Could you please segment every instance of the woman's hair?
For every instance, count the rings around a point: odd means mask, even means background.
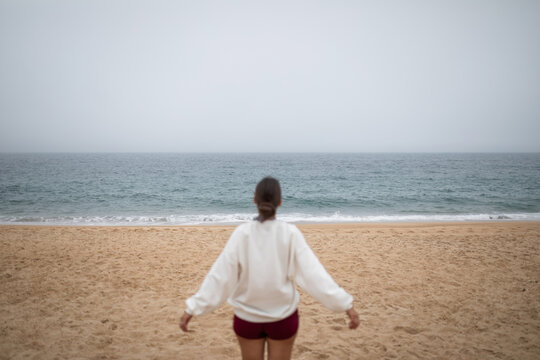
[[[254,198],[258,208],[259,216],[259,220],[262,222],[266,220],[275,216],[277,207],[281,204],[281,190],[280,185],[278,180],[272,177],[264,177],[257,185],[255,191],[255,196]]]

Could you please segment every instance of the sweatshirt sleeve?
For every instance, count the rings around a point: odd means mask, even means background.
[[[213,265],[203,281],[197,293],[185,301],[187,307],[186,311],[188,314],[197,316],[206,314],[216,309],[227,300],[233,291],[238,281],[238,257],[236,249],[238,243],[237,238],[239,235],[239,229],[237,228],[230,237],[225,247]]]
[[[353,297],[337,284],[324,268],[305,240],[300,230],[294,227],[291,241],[293,241],[294,261],[294,279],[296,283],[324,306],[329,309],[336,312],[349,310],[352,307]]]

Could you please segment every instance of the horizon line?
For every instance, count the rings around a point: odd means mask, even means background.
[[[540,151],[0,151],[0,154],[540,154]]]

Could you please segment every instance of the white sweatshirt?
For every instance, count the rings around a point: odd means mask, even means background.
[[[296,310],[299,300],[299,295],[294,284],[297,284],[327,308],[334,311],[346,311],[352,307],[353,297],[339,286],[326,271],[306,242],[300,230],[295,226],[279,220],[267,220],[262,223],[256,220],[237,226],[222,252],[211,268],[197,293],[186,301],[187,313],[193,315],[202,315],[210,312],[217,308],[227,299],[239,318],[253,322],[271,322],[285,318]]]

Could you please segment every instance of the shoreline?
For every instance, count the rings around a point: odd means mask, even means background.
[[[322,223],[312,222],[286,222],[301,227],[325,226],[332,227],[334,226],[345,227],[351,226],[356,227],[369,227],[373,226],[388,227],[397,227],[404,226],[411,227],[438,226],[485,225],[492,224],[496,225],[505,224],[540,224],[540,220],[517,220],[505,219],[503,220],[471,220],[441,221],[437,220],[431,221],[405,221],[373,222],[328,222]],[[95,224],[28,224],[24,223],[18,224],[4,224],[0,223],[0,229],[12,227],[19,228],[27,227],[32,228],[99,228],[194,228],[203,228],[207,227],[212,228],[219,227],[230,228],[234,228],[244,223],[243,221],[238,223],[224,224],[190,224],[172,225],[160,224],[149,224],[145,225],[141,224],[120,224],[116,225],[112,224]]]
[[[293,352],[293,359],[328,358],[332,359],[427,358],[502,358],[535,359],[540,357],[540,255],[540,221],[503,221],[486,222],[298,224],[311,248],[337,283],[353,295],[361,323],[355,331],[348,330],[345,314],[330,312],[300,289],[300,328]],[[184,300],[196,292],[207,272],[223,248],[235,225],[125,226],[0,225],[0,353],[6,358],[68,359],[73,358],[131,359],[135,353],[140,358],[160,358],[237,359],[240,353],[231,323],[233,309],[226,303],[211,314],[194,318],[190,324],[192,332],[183,334],[178,327],[178,320],[184,309]]]
[[[0,215],[0,225],[36,225],[83,226],[176,226],[199,225],[204,226],[237,225],[254,219],[257,213],[207,213],[209,214],[127,215],[81,215],[75,216],[59,215],[44,216]],[[373,214],[353,215],[337,212],[330,214],[289,213],[278,212],[278,219],[295,224],[347,224],[364,223],[368,224],[387,223],[417,223],[475,222],[514,221],[540,221],[540,212],[524,213],[499,213],[495,214],[481,213],[439,214],[435,213],[425,214]]]

